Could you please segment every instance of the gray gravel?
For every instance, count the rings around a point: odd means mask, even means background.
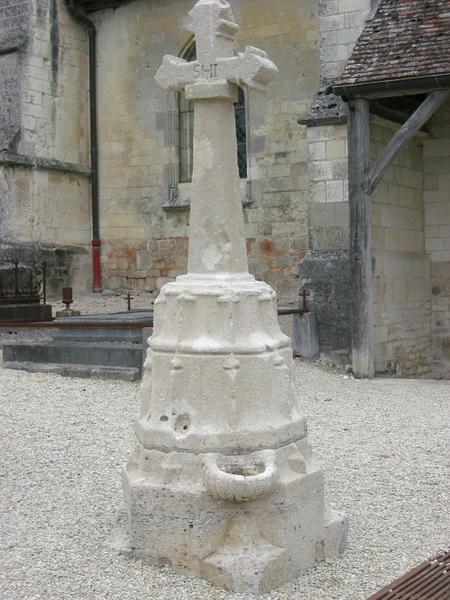
[[[0,595],[1,599],[108,599],[127,600],[147,598],[152,600],[235,599],[250,598],[211,588],[207,583],[153,567],[117,554],[104,545],[112,529],[120,499],[120,468],[134,445],[132,426],[135,408],[136,384],[72,379],[46,375],[0,370],[0,432],[3,438],[0,459]],[[322,565],[265,597],[274,600],[364,600],[375,590],[448,544],[449,461],[450,382],[401,381],[383,380],[367,382],[300,363],[297,367],[298,384],[315,453],[325,472],[328,503],[348,513],[351,525],[349,547],[344,557],[332,565]]]

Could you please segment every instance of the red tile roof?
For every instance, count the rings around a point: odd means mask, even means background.
[[[382,0],[379,8],[374,17],[367,21],[366,27],[358,40],[346,67],[337,85],[341,86],[434,75],[450,74],[450,0]]]

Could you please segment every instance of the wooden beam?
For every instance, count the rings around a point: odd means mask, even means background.
[[[388,107],[383,105],[376,100],[371,106],[371,114],[375,115],[393,122],[398,123],[401,125],[406,122],[410,115],[403,111],[396,108]]]
[[[352,328],[352,361],[353,371],[356,377],[374,377],[373,328],[371,226],[371,198],[366,192],[366,181],[369,164],[370,146],[370,118],[369,101],[365,99],[354,99],[349,101],[349,117],[348,128],[350,222],[350,253],[352,285],[351,294]]]
[[[398,153],[405,144],[420,130],[436,111],[450,95],[450,90],[432,92],[395,134],[378,158],[368,177],[366,191],[370,196],[385,172],[393,162]]]

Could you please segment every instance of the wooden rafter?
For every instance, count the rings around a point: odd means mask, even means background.
[[[366,193],[370,195],[373,191],[387,169],[392,164],[401,148],[418,132],[450,95],[450,90],[443,90],[430,93],[429,95],[395,134],[378,158],[367,179]]]

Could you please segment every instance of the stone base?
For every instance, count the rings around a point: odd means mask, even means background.
[[[273,289],[245,273],[208,275],[189,274],[164,287],[155,303],[155,331],[149,342],[140,395],[141,407],[136,426],[139,449],[124,470],[124,498],[127,511],[130,546],[136,556],[155,563],[170,564],[235,592],[263,593],[299,575],[320,560],[331,559],[342,551],[346,536],[346,518],[328,511],[325,505],[322,472],[313,462],[307,438],[307,429],[294,388],[294,367],[289,339],[279,329]]]
[[[319,561],[332,559],[344,550],[348,524],[344,516],[327,509],[324,503],[322,471],[312,463],[308,442],[304,439],[275,450],[267,450],[243,456],[220,456],[216,454],[195,454],[141,449],[124,469],[124,486],[128,525],[126,537],[135,556],[156,564],[169,564],[177,570],[186,570],[216,585],[235,592],[264,593],[299,575]]]
[[[33,322],[48,321],[52,320],[52,306],[45,304],[33,304],[10,304],[0,305],[0,322]]]

